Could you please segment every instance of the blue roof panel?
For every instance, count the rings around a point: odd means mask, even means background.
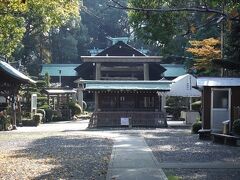
[[[76,73],[75,68],[76,68],[81,64],[42,64],[42,69],[40,75],[43,76],[47,73],[50,75],[48,76],[77,76],[77,71]]]
[[[167,70],[164,73],[164,77],[176,77],[186,74],[186,69],[184,65],[176,64],[161,64],[161,66],[162,66]]]

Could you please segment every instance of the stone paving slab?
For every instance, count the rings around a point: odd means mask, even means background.
[[[184,169],[240,169],[240,163],[228,162],[206,162],[192,163],[194,162],[182,163],[177,162],[175,163],[159,163],[159,166],[162,168],[179,169],[179,168]]]
[[[147,180],[167,180],[167,177],[159,166],[157,161],[153,155],[152,152],[145,142],[144,138],[136,136],[130,136],[126,135],[124,136],[120,136],[115,138],[114,143],[111,159],[108,170],[107,179],[108,180]]]

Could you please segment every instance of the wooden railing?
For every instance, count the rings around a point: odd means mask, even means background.
[[[121,118],[128,118],[129,120],[129,126],[136,127],[166,127],[167,125],[166,118],[166,114],[162,112],[147,112],[123,111],[117,112],[111,111],[107,111],[105,112],[94,112],[90,120],[89,127],[118,127],[122,126],[121,123]]]

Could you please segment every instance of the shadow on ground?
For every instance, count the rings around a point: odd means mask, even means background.
[[[235,147],[217,144],[210,142],[212,141],[207,141],[199,140],[197,135],[190,133],[190,130],[184,129],[172,129],[164,130],[164,129],[157,132],[156,131],[152,132],[144,132],[144,136],[147,143],[152,150],[154,154],[160,162],[210,162],[214,161],[231,162],[240,162],[240,147]]]
[[[11,158],[19,158],[26,157],[30,162],[31,166],[39,166],[39,170],[42,168],[48,170],[35,177],[30,179],[40,180],[41,179],[80,179],[84,180],[93,179],[105,179],[107,171],[107,168],[112,149],[113,144],[111,140],[104,138],[86,137],[71,135],[66,136],[57,136],[47,137],[40,139],[35,140],[30,143],[25,149],[16,151],[16,155]],[[30,169],[33,167],[29,167]]]

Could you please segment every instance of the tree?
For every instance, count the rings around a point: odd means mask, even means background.
[[[26,12],[27,8],[26,4],[21,3],[19,0],[10,0],[8,1],[0,1],[0,54],[6,57],[10,57],[16,48],[20,43],[24,34],[25,30],[24,23],[25,22],[23,16],[22,18],[22,14]]]
[[[240,18],[239,13],[233,13],[240,8],[240,2],[234,0],[232,1],[218,0],[200,1],[194,0],[190,1],[176,0],[154,0],[150,1],[142,0],[129,0],[128,6],[125,6],[116,0],[112,0],[113,4],[109,6],[120,9],[128,10],[129,14],[130,22],[137,36],[144,39],[147,42],[160,47],[161,49],[166,48],[171,49],[168,46],[169,42],[174,42],[176,36],[183,35],[188,38],[192,38],[193,35],[203,29],[211,27],[215,27],[214,30],[221,23],[231,21],[235,21],[239,22]],[[219,28],[217,34],[219,34],[220,30]],[[204,38],[213,37],[211,36],[207,37]]]
[[[227,38],[226,55],[228,56],[228,60],[235,63],[240,65],[240,22],[234,22],[229,26],[231,26],[230,29],[231,29],[229,35],[228,34]]]
[[[49,0],[37,0],[39,1],[29,0],[24,2],[17,0],[8,0],[0,2],[0,49],[0,53],[10,58],[16,48],[21,45],[21,42],[23,42],[23,46],[27,46],[26,42],[30,39],[28,38],[37,37],[38,41],[49,32],[52,27],[58,27],[67,22],[71,18],[79,16],[79,0],[57,0],[53,1]],[[25,56],[30,54],[24,54]]]
[[[220,43],[221,43],[220,40],[212,38],[208,38],[210,39],[205,39],[201,41],[190,41],[191,47],[186,50],[191,53],[196,57],[195,61],[194,66],[197,70],[202,71],[206,73],[211,73],[212,70],[213,72],[212,61],[213,60],[220,59],[221,57],[221,51],[219,47]]]
[[[106,48],[107,44],[107,38],[108,36],[112,37],[129,36],[129,32],[128,17],[126,11],[119,10],[111,8],[108,7],[108,3],[109,4],[111,0],[83,0],[83,7],[81,13],[82,22],[86,27],[88,31],[88,34],[90,39],[89,48],[97,47],[98,48]],[[127,0],[119,0],[122,4],[126,5]]]

